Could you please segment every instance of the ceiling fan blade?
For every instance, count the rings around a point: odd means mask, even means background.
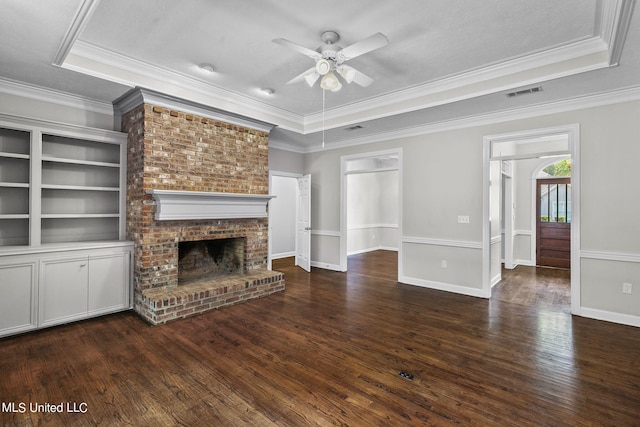
[[[389,43],[387,37],[381,33],[377,33],[342,49],[338,52],[337,56],[340,61],[347,61],[354,58],[379,48],[385,46]]]
[[[349,83],[354,82],[363,87],[366,87],[373,83],[373,79],[365,74],[348,65],[338,65],[337,70],[344,79]]]
[[[353,82],[354,82],[363,87],[367,87],[373,83],[375,79],[373,79],[367,75],[361,72],[356,70],[355,77],[354,75]]]
[[[287,82],[286,84],[294,84],[299,82],[306,81],[309,86],[313,86],[315,82],[320,76],[315,70],[315,66],[314,66],[295,77]]]
[[[272,40],[272,42],[291,49],[299,53],[301,53],[310,58],[316,60],[317,60],[323,57],[320,53],[297,44],[283,38],[277,38]]]

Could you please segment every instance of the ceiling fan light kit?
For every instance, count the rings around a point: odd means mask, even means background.
[[[317,61],[316,64],[315,68],[316,72],[320,75],[325,75],[330,71],[332,67],[331,63],[327,60],[323,58]]]
[[[336,75],[332,71],[328,71],[323,77],[320,84],[321,88],[325,90],[329,90],[336,93],[338,91],[343,87]]]
[[[289,48],[310,58],[315,61],[315,66],[290,80],[287,84],[297,83],[303,79],[311,88],[322,75],[320,85],[322,89],[336,92],[340,90],[342,86],[341,82],[334,72],[335,71],[349,84],[354,81],[359,85],[365,87],[372,83],[373,79],[352,67],[343,64],[344,62],[384,46],[388,45],[388,39],[381,33],[377,33],[345,48],[339,46],[335,44],[340,38],[339,34],[334,31],[325,31],[320,35],[324,44],[315,50],[309,49],[282,38],[274,39],[273,42]]]

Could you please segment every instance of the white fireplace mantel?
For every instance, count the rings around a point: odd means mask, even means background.
[[[212,219],[259,218],[267,217],[268,213],[266,207],[269,200],[276,196],[251,194],[229,193],[184,191],[166,190],[150,190],[146,192],[152,195],[156,204],[155,220],[189,220]]]

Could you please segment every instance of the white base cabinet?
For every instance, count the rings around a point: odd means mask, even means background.
[[[0,261],[0,336],[24,332],[37,328],[37,261],[18,261],[8,264]]]
[[[129,309],[131,305],[131,268],[133,249],[133,242],[103,242],[81,246],[76,245],[56,245],[33,248],[27,253],[12,253],[0,255],[0,337]]]

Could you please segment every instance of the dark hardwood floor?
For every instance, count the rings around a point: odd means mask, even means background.
[[[131,313],[123,313],[0,340],[0,395],[5,411],[0,414],[1,425],[267,426],[342,425],[360,426],[459,425],[499,426],[578,425],[632,426],[640,424],[640,329],[569,315],[568,281],[553,272],[524,267],[506,273],[504,282],[496,286],[492,300],[485,300],[396,283],[396,254],[382,251],[350,257],[348,274],[314,269],[311,275],[291,265],[288,259],[274,263],[274,268],[286,273],[287,289],[283,293],[153,328]],[[28,405],[69,403],[86,413],[31,412]],[[11,403],[27,405],[25,414],[6,411]]]

